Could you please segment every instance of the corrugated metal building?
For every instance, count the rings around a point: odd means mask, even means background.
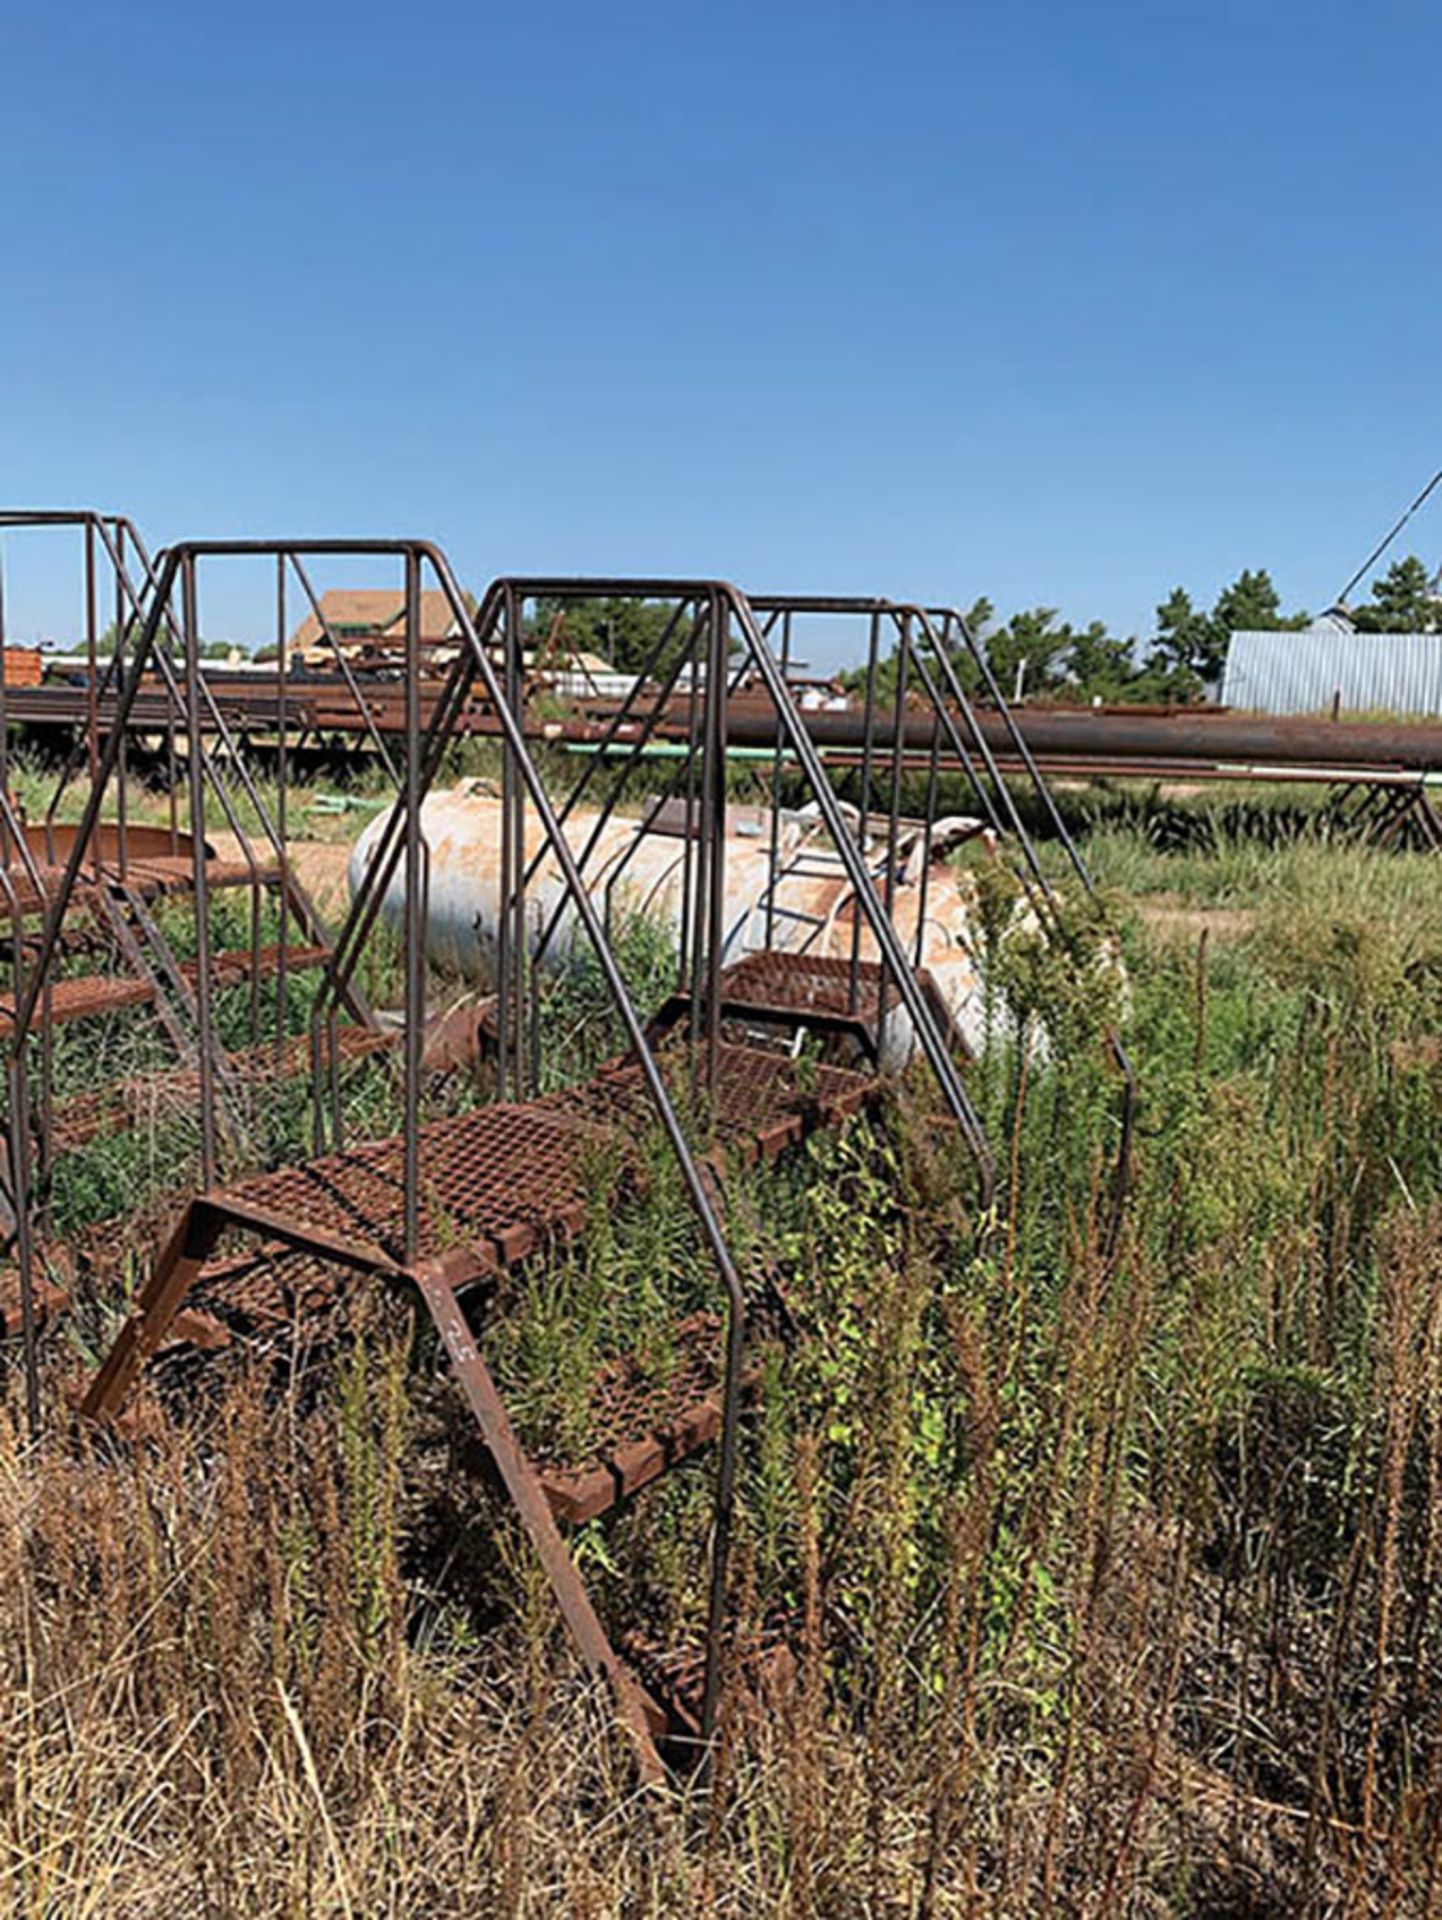
[[[1442,716],[1442,634],[1362,633],[1337,618],[1326,617],[1303,631],[1238,631],[1231,634],[1219,700],[1226,706],[1278,715],[1320,713],[1337,706],[1342,713],[1380,712]]]

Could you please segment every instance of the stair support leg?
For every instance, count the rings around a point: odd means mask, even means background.
[[[610,1686],[644,1780],[650,1783],[665,1777],[655,1740],[665,1721],[609,1641],[553,1515],[538,1475],[517,1439],[492,1376],[477,1347],[449,1277],[435,1264],[422,1264],[409,1272],[427,1305],[486,1446],[536,1550],[575,1643],[588,1670],[603,1677]]]
[[[189,1202],[160,1256],[132,1314],[91,1385],[81,1407],[87,1417],[103,1420],[112,1417],[123,1403],[143,1365],[163,1341],[199,1273],[219,1241],[224,1224],[222,1216],[202,1198]]]

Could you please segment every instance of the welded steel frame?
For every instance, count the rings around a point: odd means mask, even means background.
[[[995,1173],[983,1130],[890,919],[890,899],[879,895],[778,661],[748,596],[725,581],[545,578],[507,582],[513,598],[559,600],[636,598],[667,603],[673,608],[672,620],[652,649],[653,662],[689,608],[699,610],[690,627],[689,644],[643,709],[577,865],[582,872],[620,797],[628,769],[665,725],[679,671],[689,667],[686,752],[662,800],[684,782],[688,849],[695,817],[698,874],[683,881],[683,893],[700,904],[684,920],[680,972],[690,973],[697,1042],[704,1042],[709,1066],[719,1039],[724,889],[725,765],[731,698],[748,675],[754,675],[774,713],[777,736],[788,744],[841,863],[859,909],[857,927],[864,919],[880,952],[885,997],[905,1004],[922,1051],[977,1163],[987,1206]],[[637,709],[644,673],[607,727],[608,744]],[[594,776],[599,755],[582,772],[559,814],[566,819]],[[535,862],[521,878],[516,906],[523,906],[523,887],[534,876]],[[541,935],[542,946],[554,934],[554,914]],[[624,860],[607,882],[613,889]]]
[[[418,832],[419,806],[437,771],[447,738],[445,716],[465,701],[470,676],[479,676],[504,731],[511,778],[502,782],[502,873],[498,965],[499,1092],[526,1094],[526,981],[535,956],[527,948],[526,889],[535,865],[525,859],[525,808],[529,801],[542,823],[544,845],[562,871],[565,895],[581,918],[679,1165],[727,1294],[720,1450],[716,1485],[702,1726],[707,1739],[714,1724],[726,1599],[726,1568],[734,1505],[746,1315],[745,1300],[706,1186],[689,1149],[585,884],[584,869],[594,836],[579,856],[573,854],[561,826],[593,772],[586,768],[563,807],[554,810],[524,745],[522,724],[515,707],[525,644],[524,608],[530,601],[633,598],[698,609],[689,632],[691,741],[685,764],[698,822],[696,871],[687,870],[682,967],[691,971],[694,1008],[705,1024],[692,1029],[702,1086],[714,1078],[720,1027],[725,848],[725,759],[729,648],[734,639],[771,694],[871,929],[948,1103],[980,1167],[985,1205],[989,1206],[994,1175],[984,1132],[860,856],[777,666],[742,593],[721,581],[545,578],[501,579],[489,587],[474,619],[454,592],[451,607],[466,643],[450,687],[437,704],[429,743],[414,756],[416,804],[390,815],[337,943],[336,989],[355,960],[404,849],[408,875],[415,871],[413,833]],[[640,723],[642,744],[665,710],[659,699]],[[652,650],[659,656],[675,623],[675,615]],[[489,664],[492,652],[501,653],[501,676]],[[620,793],[615,781],[602,816]]]
[[[197,569],[201,561],[240,556],[288,559],[392,556],[405,565],[407,722],[402,794],[387,819],[381,852],[356,896],[326,971],[322,992],[333,1005],[347,991],[356,960],[402,853],[406,860],[403,1067],[406,1107],[403,1271],[434,1311],[438,1304],[437,1281],[417,1263],[420,1178],[418,1130],[426,985],[424,963],[425,883],[421,806],[448,740],[447,717],[478,677],[499,719],[512,778],[509,803],[516,819],[527,802],[534,809],[570,892],[677,1164],[728,1301],[727,1400],[712,1533],[705,1728],[714,1724],[735,1485],[740,1357],[744,1341],[744,1295],[720,1220],[604,934],[480,634],[504,633],[511,655],[519,657],[518,598],[511,583],[496,583],[474,623],[446,559],[432,543],[417,541],[182,542],[158,557],[154,582],[74,845],[49,910],[37,970],[16,1013],[17,1048],[22,1047],[100,816],[102,797],[117,761],[131,708],[179,593],[192,743],[192,838],[198,863],[204,855],[198,781]],[[86,1409],[101,1416],[114,1410],[147,1353],[163,1334],[205,1254],[225,1223],[255,1226],[228,1202],[223,1188],[212,1186],[213,1154],[205,1155],[206,1190],[192,1203],[143,1300],[140,1320],[127,1329],[91,1389]],[[428,729],[422,734],[419,692],[419,582],[424,568],[438,581],[464,640]],[[265,1221],[265,1231],[339,1260],[344,1253],[301,1222]],[[199,996],[203,1106],[213,1111],[214,1088],[204,1066],[216,1043],[207,995]],[[437,1314],[441,1333],[474,1404],[474,1355],[461,1352],[450,1316]],[[373,1271],[392,1267],[370,1246],[354,1245],[344,1257]],[[551,1549],[531,1528],[544,1561]],[[315,1100],[318,1130],[322,1105],[317,1077]]]
[[[964,647],[979,675],[993,709],[1001,718],[1015,752],[1084,893],[1094,901],[1097,895],[1094,881],[997,680],[987,652],[960,609],[945,607],[920,613],[945,698],[937,704],[944,713],[950,700],[969,728],[1023,856],[1030,879],[1028,894],[1045,899],[1055,931],[1065,936],[1065,917],[977,718],[976,709],[967,698],[954,662],[957,645]],[[1136,1074],[1118,1029],[1109,1029],[1106,1040],[1122,1085],[1118,1122],[1118,1148],[1114,1164],[1112,1206],[1103,1241],[1104,1255],[1110,1259],[1118,1252],[1129,1190],[1137,1101]]]
[[[146,981],[163,1024],[183,1060],[192,1056],[168,1003],[173,993],[191,1007],[200,1036],[193,1053],[203,1088],[199,1106],[202,1164],[207,1184],[216,1177],[218,1131],[236,1140],[243,1095],[215,1042],[211,1018],[204,795],[213,792],[250,876],[251,1039],[258,1043],[263,890],[276,884],[281,921],[276,1044],[283,1038],[287,932],[290,919],[324,945],[325,927],[290,866],[284,831],[284,772],[279,826],[272,819],[211,690],[197,670],[198,640],[192,591],[182,591],[182,611],[154,601],[155,569],[138,530],[128,517],[85,509],[0,509],[0,535],[38,529],[75,531],[82,543],[86,678],[84,722],[39,823],[21,826],[9,791],[9,715],[5,698],[3,599],[0,603],[0,884],[12,929],[15,1016],[7,1046],[7,1231],[13,1236],[19,1270],[28,1413],[33,1428],[40,1420],[35,1292],[35,1196],[44,1193],[53,1154],[55,1115],[52,1072],[55,963],[82,873],[125,962]],[[130,715],[141,686],[159,684],[170,796],[170,842],[177,856],[189,853],[189,884],[195,898],[197,954],[193,995],[164,936],[134,887],[126,789]],[[83,768],[89,784],[86,809],[62,867],[57,857],[58,813],[65,790]],[[262,872],[230,782],[251,805],[276,866],[273,875]],[[186,738],[192,827],[183,842],[179,823],[177,733]],[[112,596],[114,647],[109,657],[98,654],[100,604]],[[40,1041],[40,1098],[33,1104],[28,1063],[32,1035]],[[374,1016],[357,990],[346,997],[353,1016],[370,1026]],[[26,933],[25,919],[38,913],[43,921],[38,942]],[[99,817],[114,778],[115,820]],[[230,1103],[229,1113],[217,1109],[217,1085]],[[16,876],[28,892],[24,901],[16,894]],[[183,656],[179,673],[171,650]]]
[[[17,1013],[23,1001],[30,1007],[25,1031],[16,1021],[6,1063],[6,1165],[3,1183],[9,1218],[3,1223],[14,1243],[19,1277],[27,1417],[32,1434],[39,1430],[40,1412],[34,1192],[44,1189],[51,1161],[54,1117],[52,984],[44,936],[34,969],[35,993],[27,976],[26,953],[32,943],[24,922],[36,912],[49,913],[50,881],[36,856],[31,827],[20,821],[10,788],[9,708],[5,651],[8,644],[3,575],[0,567],[0,871],[0,881],[11,926],[13,992]],[[78,532],[81,538],[86,659],[85,723],[38,829],[47,866],[53,866],[55,813],[64,788],[80,760],[87,762],[93,778],[99,755],[97,651],[102,557],[112,567],[117,645],[106,675],[118,670],[123,658],[126,576],[124,553],[129,525],[120,517],[87,510],[6,510],[0,510],[0,534],[39,529]],[[32,1125],[29,1061],[25,1036],[38,1005],[40,1020],[40,1093],[36,1125]],[[117,825],[117,850],[123,870],[126,853],[126,825],[123,807]],[[29,890],[23,901],[14,881]]]
[[[331,951],[313,1017],[312,1038],[346,991],[385,894],[404,858],[405,979],[402,1065],[406,1105],[403,1249],[399,1264],[361,1242],[345,1250],[351,1265],[403,1274],[429,1304],[471,1402],[476,1405],[480,1362],[460,1315],[441,1296],[455,1287],[419,1261],[421,1048],[425,1019],[425,860],[421,808],[474,682],[479,682],[500,727],[510,778],[504,783],[502,837],[509,878],[501,918],[501,947],[510,967],[509,988],[522,1012],[528,962],[525,906],[524,813],[531,808],[594,954],[727,1297],[721,1427],[713,1509],[702,1728],[708,1741],[716,1718],[735,1495],[747,1305],[712,1191],[686,1136],[574,855],[527,746],[518,701],[526,603],[534,598],[601,595],[688,600],[705,610],[693,636],[706,678],[693,671],[690,693],[699,727],[694,755],[699,830],[688,956],[704,1025],[695,1054],[701,1084],[714,1074],[719,1036],[724,891],[726,694],[733,643],[770,694],[890,974],[942,1091],[981,1169],[984,1202],[989,1204],[993,1167],[981,1127],[924,997],[749,605],[727,582],[504,580],[493,583],[473,618],[441,550],[424,541],[222,541],[182,543],[159,556],[84,817],[48,918],[37,979],[44,978],[69,901],[74,894],[135,699],[167,627],[178,626],[184,647],[194,770],[199,768],[197,568],[235,555],[288,561],[391,556],[405,566],[406,740],[402,789]],[[184,1297],[196,1235],[211,1244],[226,1223],[258,1229],[332,1259],[342,1252],[301,1221],[257,1220],[215,1184],[208,1180],[142,1298],[140,1314],[105,1363],[86,1403],[95,1415],[112,1413]],[[421,577],[427,570],[441,587],[462,640],[426,727],[421,727],[419,621]],[[312,1084],[318,1146],[329,1136],[318,1071]],[[554,1544],[530,1527],[564,1607],[568,1606],[552,1562]],[[22,1037],[34,1016],[37,982],[33,979],[16,1023]],[[202,1058],[214,1045],[210,1007],[201,997]],[[200,859],[198,788],[192,785],[192,843]],[[525,1088],[519,1018],[512,1078]],[[567,1613],[584,1651],[589,1629]]]
[[[868,639],[862,698],[860,835],[866,837],[875,782],[883,765],[890,771],[890,790],[883,807],[888,823],[885,868],[888,912],[893,898],[902,773],[909,752],[926,773],[921,870],[923,890],[929,870],[939,779],[943,769],[963,774],[988,826],[1015,855],[1014,868],[1034,912],[1053,938],[1066,938],[1065,909],[1052,886],[973,701],[957,669],[956,655],[962,649],[973,664],[988,702],[1085,896],[1096,899],[1095,883],[993,671],[988,656],[960,610],[867,597],[757,593],[751,605],[768,627],[782,626],[782,660],[789,660],[795,620],[819,615],[866,619]],[[1118,1249],[1130,1180],[1137,1093],[1135,1074],[1119,1032],[1112,1028],[1106,1039],[1121,1086],[1111,1202],[1104,1231],[1104,1248],[1109,1258]],[[895,668],[890,701],[881,698],[877,680],[888,659],[881,643],[889,633]],[[916,965],[920,965],[925,916],[924,892],[918,915]],[[784,751],[778,734],[772,780],[780,780]],[[853,933],[853,994],[858,949],[859,928]],[[914,732],[926,742],[910,749]],[[776,842],[772,837],[773,885]]]

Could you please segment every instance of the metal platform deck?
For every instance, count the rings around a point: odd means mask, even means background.
[[[577,1086],[528,1103],[495,1104],[418,1129],[424,1176],[417,1258],[445,1261],[455,1285],[477,1280],[579,1235],[603,1178],[607,1203],[635,1177],[638,1133],[650,1123],[649,1102],[638,1066],[618,1063]],[[364,1253],[375,1271],[396,1271],[403,1265],[403,1141],[392,1139],[364,1145],[229,1187],[209,1197],[218,1208],[239,1217],[286,1221],[297,1237],[324,1236]],[[728,1045],[721,1048],[721,1071],[712,1092],[713,1155],[772,1159],[812,1130],[857,1113],[876,1088],[869,1076],[835,1068],[802,1069],[779,1054]],[[188,1296],[190,1303],[243,1335],[298,1324],[317,1332],[354,1280],[313,1248],[291,1245],[259,1229],[260,1244],[239,1255],[219,1252],[202,1267]]]

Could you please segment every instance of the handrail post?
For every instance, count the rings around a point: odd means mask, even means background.
[[[204,767],[198,684],[200,679],[198,617],[195,555],[187,550],[182,567],[183,696],[188,749],[188,781],[197,974],[195,995],[199,1030],[198,1069],[199,1074],[202,1175],[205,1188],[214,1185],[217,1175],[214,1034],[210,964],[209,894],[206,868]]]
[[[815,798],[820,812],[881,955],[883,970],[892,976],[915,1033],[950,1110],[960,1126],[978,1168],[983,1209],[991,1209],[995,1187],[995,1168],[982,1124],[962,1084],[891,921],[878,899],[861,851],[850,836],[814,741],[792,706],[772,656],[758,628],[750,604],[731,588],[739,627]]]
[[[428,548],[428,557],[459,615],[463,638],[497,717],[505,745],[515,756],[516,768],[572,897],[681,1175],[705,1241],[727,1295],[728,1316],[720,1459],[713,1513],[712,1556],[702,1733],[708,1743],[714,1730],[721,1671],[720,1658],[734,1502],[746,1312],[744,1291],[719,1217],[683,1131],[674,1106],[601,923],[538,772],[528,752],[521,726],[506,702],[468,611],[461,604],[448,566],[438,549]]]
[[[705,729],[702,834],[707,843],[706,951],[705,1080],[709,1090],[717,1086],[721,1019],[720,978],[724,954],[726,855],[725,840],[726,784],[727,642],[730,612],[719,592],[712,592],[704,700]]]
[[[419,1132],[424,1011],[426,932],[423,917],[421,861],[421,777],[419,661],[420,555],[412,548],[405,554],[405,880],[404,955],[405,979],[404,1084],[405,1113],[404,1252],[408,1265],[417,1258],[419,1234]]]

